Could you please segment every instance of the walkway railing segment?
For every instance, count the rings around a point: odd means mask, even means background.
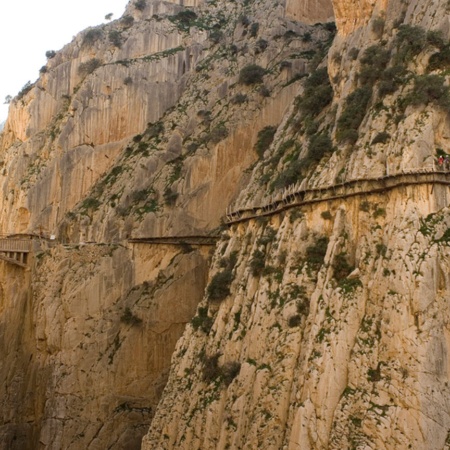
[[[393,189],[401,186],[423,184],[433,184],[450,185],[450,173],[442,170],[437,170],[432,166],[419,169],[403,171],[399,173],[373,178],[359,178],[336,184],[310,188],[301,188],[299,184],[292,185],[273,195],[262,204],[255,206],[233,210],[232,207],[227,208],[226,215],[226,224],[232,224],[263,216],[269,216],[290,208],[303,205],[358,195],[367,195]]]

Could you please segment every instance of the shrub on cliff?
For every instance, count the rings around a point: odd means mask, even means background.
[[[441,51],[435,53],[430,57],[428,65],[428,69],[429,71],[450,69],[450,45],[446,45]]]
[[[237,252],[232,252],[228,258],[224,258],[219,262],[219,266],[224,269],[220,271],[213,276],[207,288],[208,299],[211,301],[220,301],[227,297],[230,293],[230,285],[234,278],[233,271],[235,265],[237,261]]]
[[[227,297],[230,293],[230,286],[233,279],[232,271],[227,269],[215,274],[211,280],[208,286],[207,291],[209,300],[214,301],[220,301]]]
[[[250,261],[250,267],[252,275],[256,277],[261,275],[265,267],[265,252],[262,251],[257,249],[253,252],[252,257]]]
[[[319,238],[314,245],[312,245],[306,248],[306,261],[313,269],[318,270],[323,263],[326,253],[329,241],[328,237],[323,236]]]
[[[146,0],[137,0],[135,4],[134,5],[137,10],[142,11],[145,9],[146,5]]]
[[[370,86],[364,86],[357,89],[348,96],[345,101],[344,109],[339,118],[337,124],[336,138],[340,142],[348,142],[352,144],[356,142],[358,138],[358,129],[365,116],[367,108],[371,98],[372,90]]]
[[[194,330],[198,330],[199,329],[205,333],[208,334],[213,324],[213,318],[208,316],[208,308],[206,307],[199,307],[197,313],[197,315],[192,319],[191,323]]]
[[[113,45],[116,47],[120,48],[122,44],[122,39],[121,34],[120,32],[116,30],[109,31],[108,38],[112,45]]]
[[[93,45],[96,41],[102,37],[103,33],[103,31],[99,28],[94,28],[89,30],[85,33],[85,34],[82,41],[82,45]]]
[[[424,75],[416,76],[414,80],[414,85],[412,91],[402,100],[402,106],[405,108],[410,105],[415,106],[422,105],[420,104],[426,105],[429,103],[433,103],[437,106],[444,108],[450,107],[450,96],[449,87],[447,86],[445,77],[438,75],[433,74],[429,75]]]
[[[28,81],[21,89],[17,95],[17,100],[21,99],[23,97],[33,88],[33,83],[32,85],[31,81]]]
[[[266,126],[258,132],[257,141],[254,148],[259,157],[262,158],[266,150],[269,148],[273,141],[277,128],[274,126]]]
[[[123,16],[120,21],[123,27],[128,28],[132,26],[134,22],[134,18],[132,16],[128,15],[124,16]]]
[[[132,325],[138,325],[142,323],[142,319],[133,314],[129,307],[126,307],[124,312],[120,318],[120,321],[127,324]]]
[[[249,64],[243,68],[240,72],[239,77],[239,82],[246,85],[251,85],[261,83],[266,72],[264,68],[256,64]]]
[[[170,21],[177,24],[178,29],[184,31],[188,31],[194,24],[198,17],[196,13],[190,9],[186,9],[181,11],[174,15],[168,17]]]
[[[97,68],[101,66],[102,62],[98,59],[97,58],[93,58],[81,64],[80,64],[78,68],[78,72],[80,75],[85,76],[90,74],[94,72]]]
[[[395,59],[405,62],[409,61],[423,51],[427,43],[426,33],[421,27],[409,25],[401,25],[398,30],[396,40],[398,51]]]
[[[304,91],[302,96],[297,99],[297,106],[303,114],[303,117],[309,117],[314,118],[332,101],[333,95],[333,91],[329,80],[328,73],[326,68],[316,69],[305,81],[304,86]]]
[[[236,361],[232,361],[225,363],[221,366],[219,364],[220,353],[216,353],[208,357],[206,354],[203,358],[202,377],[205,382],[209,383],[215,381],[223,382],[227,386],[229,386],[233,380],[240,372],[241,364]]]
[[[312,135],[309,142],[308,153],[304,161],[305,164],[310,164],[319,162],[323,157],[326,153],[331,153],[334,149],[332,141],[330,137],[327,132],[323,132]]]
[[[205,355],[203,359],[202,377],[205,382],[209,382],[213,381],[219,377],[221,373],[219,366],[218,361],[220,357],[220,353],[216,353],[208,357]]]

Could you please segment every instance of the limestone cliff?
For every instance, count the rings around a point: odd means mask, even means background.
[[[447,3],[440,1],[303,2],[243,1],[131,1],[122,19],[84,31],[59,52],[52,53],[37,82],[15,97],[1,139],[1,232],[34,234],[39,250],[30,254],[27,269],[0,262],[0,375],[1,381],[0,449],[140,449],[157,449],[305,449],[350,448],[441,450],[450,446],[449,369],[449,179],[435,160],[449,151],[449,30]]]
[[[260,131],[256,147],[259,155],[248,183],[228,212],[229,227],[216,248],[205,297],[175,351],[168,383],[142,448],[193,449],[297,449],[448,449],[450,444],[449,369],[449,277],[450,195],[448,174],[441,174],[436,158],[449,152],[449,119],[448,59],[445,55],[449,48],[448,7],[445,2],[418,1],[406,3],[394,0],[362,3],[334,1],[338,33],[325,61],[309,75],[281,121]]]
[[[202,239],[210,235],[215,239],[227,207],[246,186],[257,155],[253,149],[259,129],[281,123],[306,74],[322,59],[334,35],[334,26],[317,22],[329,21],[332,8],[325,1],[323,10],[288,7],[270,2],[169,2],[148,0],[130,3],[121,19],[82,32],[59,52],[48,52],[49,59],[35,84],[25,87],[12,102],[9,116],[0,138],[2,167],[0,204],[2,233],[31,235],[38,250],[29,255],[26,269],[0,261],[0,322],[1,380],[0,449],[138,449],[148,428],[167,378],[172,352],[203,295],[212,254]],[[165,242],[151,239],[163,236],[176,237]]]

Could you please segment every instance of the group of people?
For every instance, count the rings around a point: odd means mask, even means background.
[[[450,170],[450,155],[444,155],[446,156],[440,155],[438,158],[438,167],[447,171]]]

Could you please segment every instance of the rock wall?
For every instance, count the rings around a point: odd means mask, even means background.
[[[447,206],[450,192],[447,186],[431,193],[431,186],[405,188],[387,195],[370,195],[345,201],[336,200],[293,209],[264,221],[253,220],[233,227],[218,248],[212,274],[220,272],[224,259],[237,252],[230,294],[219,303],[206,300],[199,306],[206,309],[212,324],[210,329],[189,327],[177,346],[169,380],[150,431],[144,440],[143,449],[158,448],[303,448],[312,449],[357,447],[443,449],[449,428],[447,397],[448,363],[447,327],[449,280],[447,275],[449,255],[447,238],[450,225]]]
[[[136,244],[133,249],[115,245],[87,245],[80,248],[58,246],[38,254],[34,272],[6,268],[3,284],[2,317],[19,328],[21,333],[17,333],[2,320],[1,346],[3,355],[8,355],[0,371],[4,384],[2,398],[2,448],[46,448],[50,449],[73,448],[140,448],[140,441],[149,424],[167,377],[167,370],[176,341],[193,314],[204,289],[208,252],[198,249],[183,253],[175,246]]]
[[[437,170],[436,156],[448,152],[448,64],[441,61],[442,49],[448,45],[449,36],[444,3],[388,1],[363,4],[333,2],[338,33],[329,52],[328,61],[317,68],[305,82],[255,164],[247,184],[231,208],[250,211],[279,199],[282,212],[234,223],[217,246],[205,296],[191,325],[177,344],[168,383],[147,436],[143,439],[143,449],[263,448],[270,449],[378,448],[391,449],[443,449],[449,447],[448,356],[449,240],[449,187],[435,183],[411,184],[394,189],[320,201],[320,190],[311,204],[284,209],[281,196],[294,184],[297,191],[350,183],[367,186],[365,179],[410,172]],[[432,81],[443,88],[436,97],[415,97]],[[414,50],[409,45],[420,42]]]
[[[0,261],[1,308],[0,312],[1,390],[0,446],[6,449],[59,449],[140,448],[166,382],[174,345],[194,315],[204,291],[211,255],[207,247],[183,244],[183,240],[170,245],[130,242],[129,237],[141,237],[218,234],[225,208],[244,190],[257,156],[254,148],[260,129],[280,123],[303,78],[324,54],[334,31],[320,24],[308,25],[286,18],[286,7],[265,0],[264,5],[241,3],[164,2],[147,0],[146,4],[130,2],[122,19],[84,31],[58,53],[51,54],[36,83],[14,98],[8,119],[0,138],[1,162],[0,231],[8,234],[31,233],[44,247],[31,258],[26,271]],[[261,71],[256,80],[242,81],[241,72],[253,62]],[[48,236],[57,236],[49,248]]]

